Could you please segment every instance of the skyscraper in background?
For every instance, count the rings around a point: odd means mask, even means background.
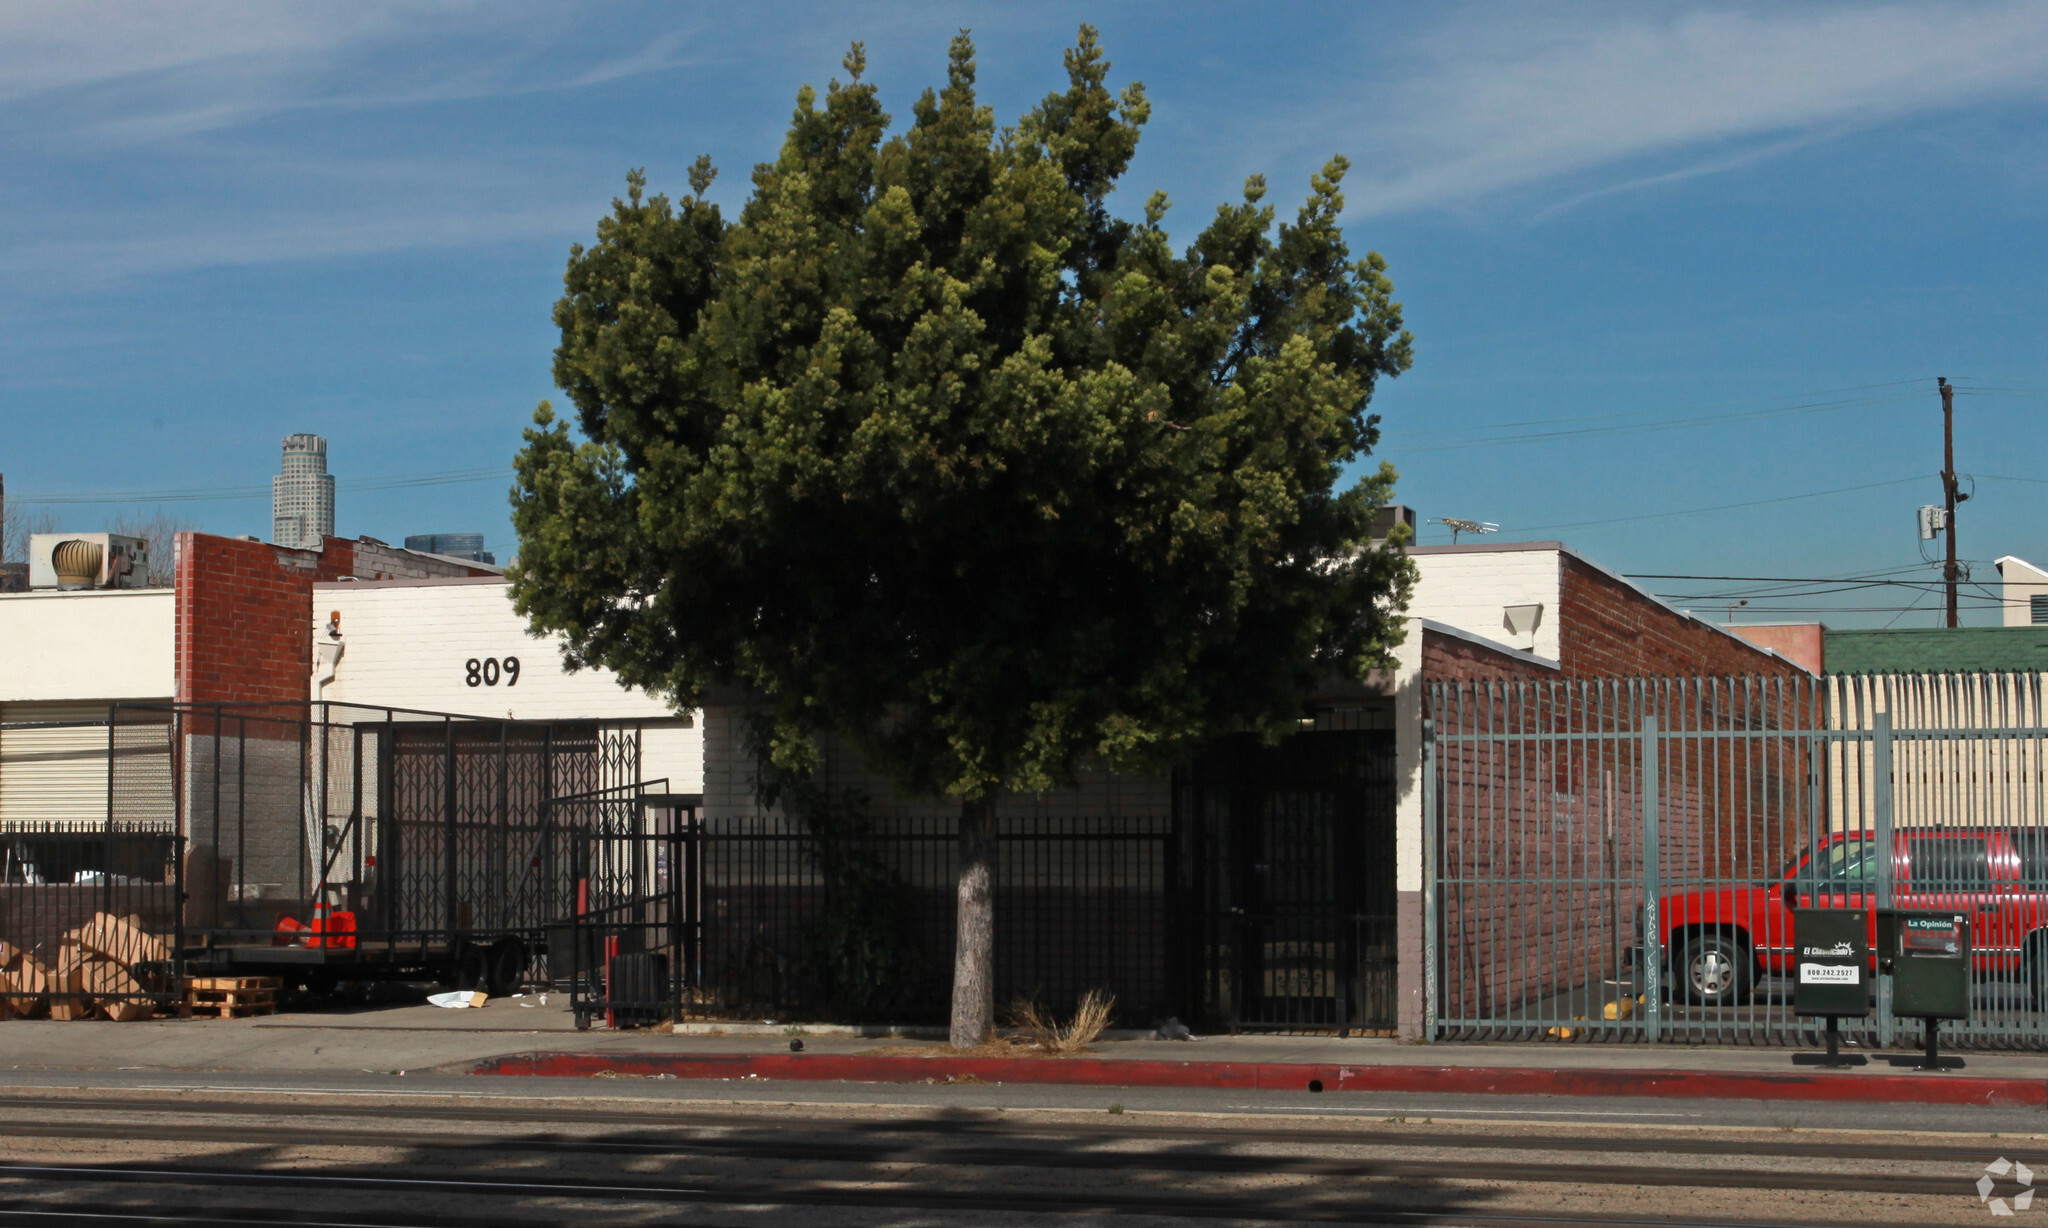
[[[334,533],[334,477],[327,472],[327,440],[313,434],[293,434],[284,439],[281,473],[273,479],[273,543],[287,547],[320,549],[324,537]]]

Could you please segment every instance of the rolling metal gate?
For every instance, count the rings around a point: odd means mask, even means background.
[[[2041,675],[1976,674],[1809,678],[1600,679],[1433,683],[1426,688],[1423,744],[1426,1030],[1435,1038],[1814,1044],[1819,1027],[1792,1014],[1792,983],[1768,966],[1793,946],[1786,900],[1813,906],[1938,908],[1970,914],[1980,959],[1973,973],[1973,1014],[1951,1031],[1976,1044],[2048,1046],[2048,871],[2048,729]],[[1864,1043],[1890,1044],[1889,977],[1880,977]]]

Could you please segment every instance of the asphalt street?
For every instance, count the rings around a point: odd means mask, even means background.
[[[309,1079],[105,1071],[56,1078],[15,1071],[0,1088],[0,1222],[53,1222],[509,1225],[558,1222],[802,1225],[1085,1223],[1276,1223],[1783,1225],[1978,1223],[2026,1192],[2034,1165],[2048,1172],[2048,1141],[2038,1116],[1954,1115],[1944,1120],[1776,1121],[1738,1104],[1476,1103],[1428,1096],[1345,1104],[1340,1096],[981,1086],[710,1087],[672,1080],[465,1080],[444,1075]]]

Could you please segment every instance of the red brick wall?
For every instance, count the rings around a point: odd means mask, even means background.
[[[1560,676],[1558,671],[1531,664],[1517,656],[1490,648],[1456,636],[1435,631],[1424,626],[1421,676],[1426,682],[1445,681],[1464,681],[1509,678],[1554,678]]]
[[[395,565],[426,575],[475,576],[495,573],[425,558],[371,543],[327,537],[323,551],[294,550],[260,542],[183,532],[177,539],[175,639],[176,698],[181,702],[304,702],[308,697],[311,668],[312,585],[352,576],[363,579],[387,578]]]
[[[1794,664],[1698,620],[1687,618],[1617,578],[1568,554],[1561,554],[1560,655],[1564,673],[1571,676],[1630,676],[1792,675],[1801,672]]]
[[[185,533],[178,536],[175,584],[177,594],[175,645],[177,699],[181,702],[253,702],[305,700],[311,659],[311,585],[317,580],[332,580],[350,572],[353,560],[347,544],[317,553],[198,533]]]
[[[1824,627],[1819,623],[1796,624],[1736,624],[1729,627],[1730,632],[1762,647],[1773,649],[1816,674],[1825,672]]]

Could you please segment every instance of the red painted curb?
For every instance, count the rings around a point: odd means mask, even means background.
[[[1639,1097],[1911,1103],[1948,1105],[2048,1108],[2048,1081],[1934,1074],[1765,1073],[1670,1070],[1626,1071],[1402,1065],[1353,1066],[1298,1063],[1195,1062],[1142,1060],[903,1057],[872,1055],[723,1054],[699,1055],[548,1053],[507,1054],[469,1067],[472,1074],[587,1077],[603,1073],[695,1079],[742,1079],[895,1083],[946,1082],[1016,1083],[1303,1091],[1315,1080],[1324,1090],[1606,1097]]]

